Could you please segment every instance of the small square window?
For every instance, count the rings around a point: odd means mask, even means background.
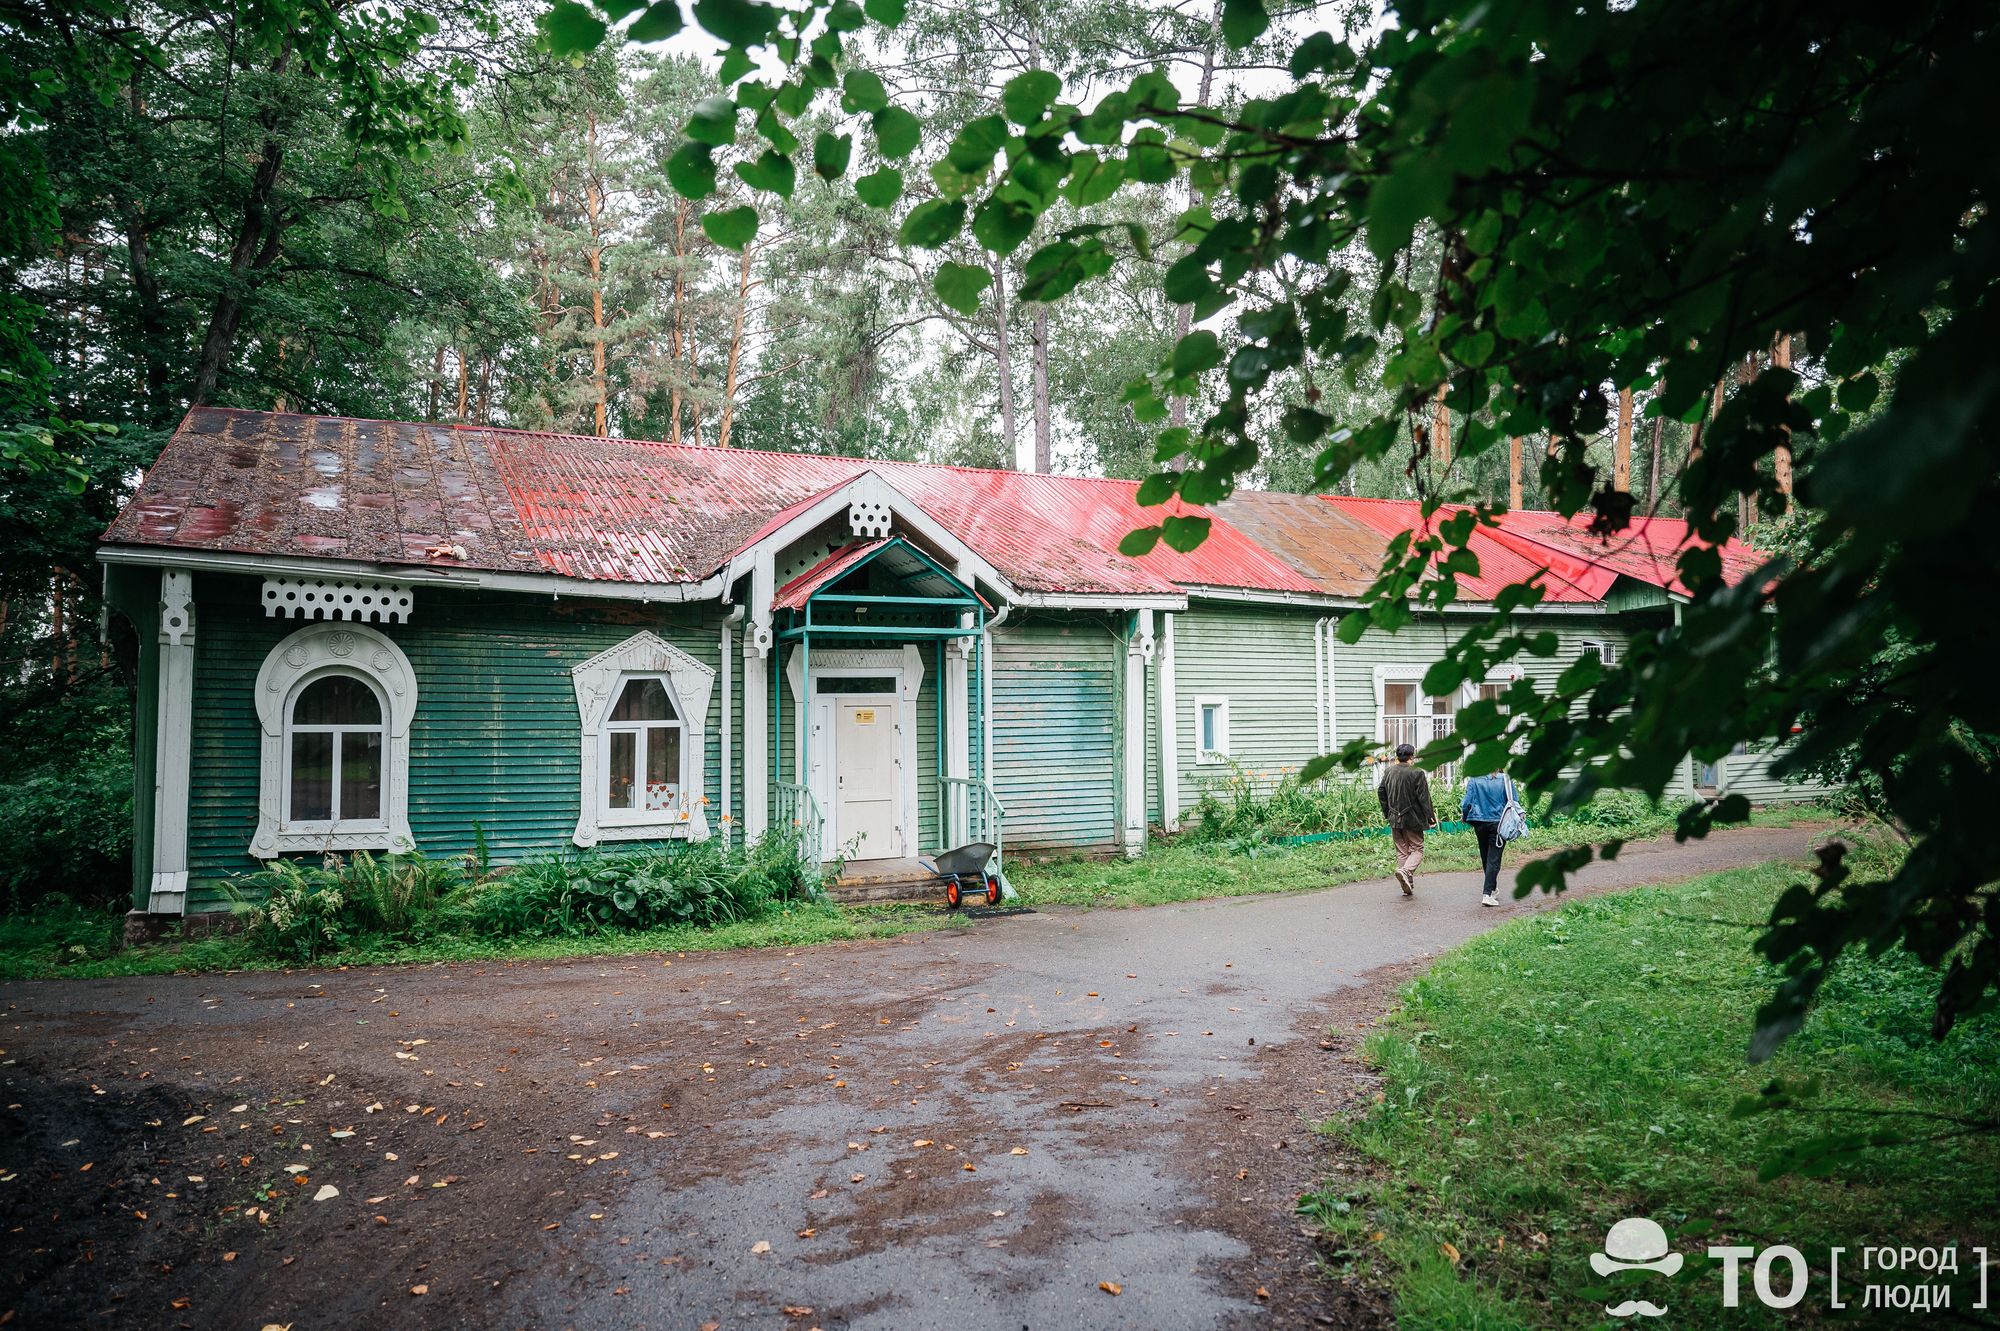
[[[1596,654],[1604,666],[1612,666],[1618,663],[1620,652],[1618,644],[1604,640],[1586,639],[1581,644],[1581,654]]]

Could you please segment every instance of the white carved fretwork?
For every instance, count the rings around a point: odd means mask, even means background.
[[[863,538],[881,538],[889,536],[893,517],[890,503],[881,500],[857,498],[849,505],[848,518],[850,528],[855,536]]]
[[[267,617],[340,620],[386,623],[407,623],[414,603],[411,585],[375,579],[353,580],[318,577],[272,577],[263,580],[262,600]]]
[[[682,838],[702,841],[710,834],[704,790],[706,721],[716,672],[681,649],[647,631],[643,631],[571,668],[579,710],[581,795],[579,817],[572,841],[585,848],[606,840]],[[660,822],[604,822],[602,815],[602,748],[605,724],[624,680],[632,676],[664,676],[680,716],[688,773],[679,810],[663,810]]]
[[[249,852],[259,859],[325,850],[368,849],[404,853],[415,849],[407,814],[410,729],[418,701],[417,681],[409,660],[398,645],[378,630],[355,624],[325,623],[303,627],[280,642],[268,655],[257,677],[255,702],[262,733],[259,796],[259,824]],[[376,689],[384,705],[385,740],[382,770],[381,818],[312,828],[286,826],[284,820],[285,727],[294,699],[303,687],[331,673],[361,676]]]

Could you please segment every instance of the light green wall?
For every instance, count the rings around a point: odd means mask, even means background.
[[[1120,633],[1127,617],[1060,612],[1041,615],[1016,615],[994,632],[993,738],[995,763],[992,782],[1008,812],[1003,829],[1007,851],[1106,850],[1119,844],[1118,776],[1124,643]]]

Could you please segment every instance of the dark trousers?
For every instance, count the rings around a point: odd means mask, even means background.
[[[1469,824],[1475,834],[1484,872],[1483,894],[1496,894],[1504,846],[1498,834],[1498,825],[1497,821],[1473,821]]]

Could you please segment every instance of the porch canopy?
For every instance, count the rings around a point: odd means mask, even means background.
[[[833,773],[830,763],[848,768],[847,759],[824,751],[838,743],[831,719],[822,723],[821,701],[852,683],[864,685],[879,674],[894,674],[901,692],[897,700],[897,801],[908,810],[895,851],[908,855],[982,840],[1000,846],[1003,810],[990,785],[989,708],[984,704],[989,648],[986,633],[991,606],[973,586],[901,535],[850,541],[831,550],[780,586],[772,600],[776,641],[796,645],[786,668],[797,705],[792,738],[794,782],[777,782],[779,819],[789,818],[806,833],[808,853],[818,858],[850,845],[855,831],[840,824],[847,772]],[[932,791],[918,788],[916,705],[923,674],[931,674],[936,782]],[[939,847],[917,846],[921,803],[934,810]],[[783,754],[787,748],[779,689],[772,689],[773,750]],[[861,857],[882,857],[885,847],[869,844]],[[894,661],[877,672],[869,663]]]

